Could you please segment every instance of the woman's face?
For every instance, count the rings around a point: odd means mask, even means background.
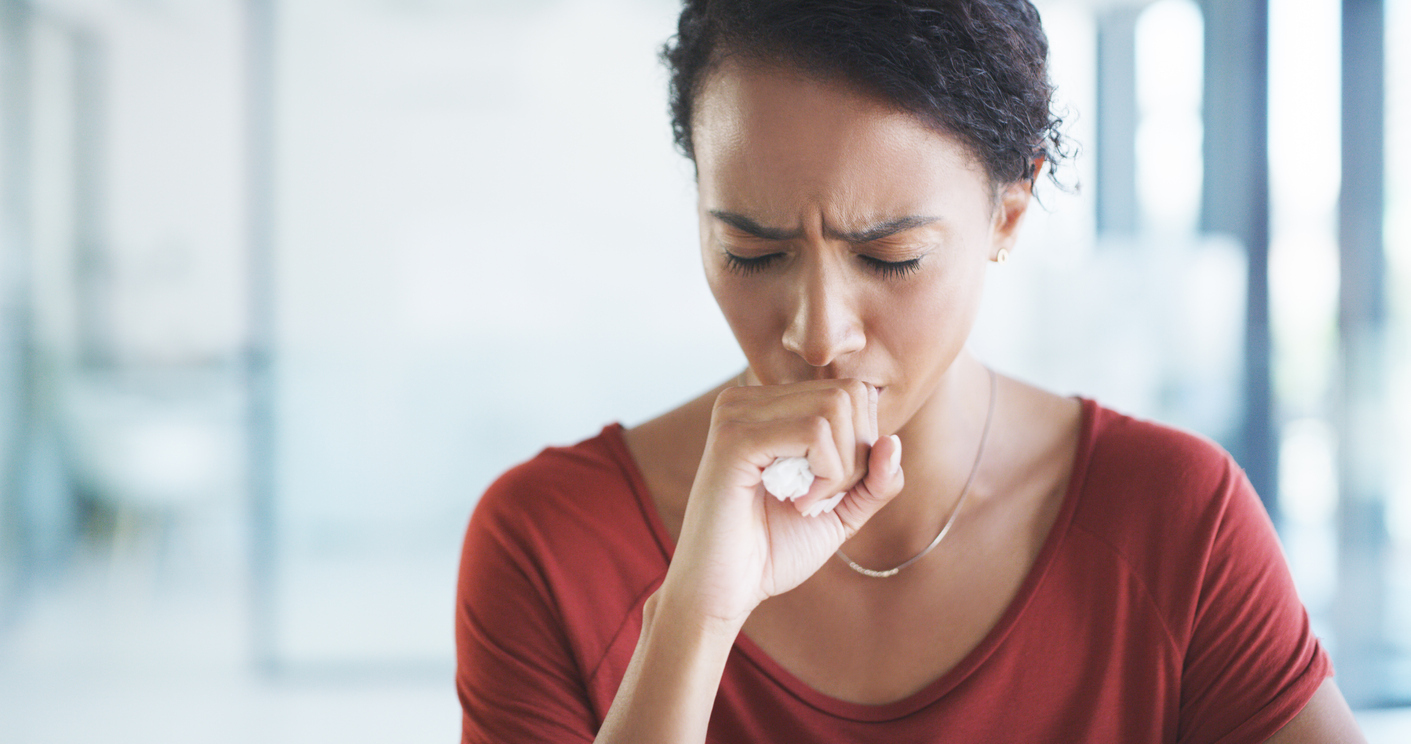
[[[882,435],[899,430],[931,396],[965,343],[977,310],[987,261],[1012,244],[1030,193],[1024,185],[1013,185],[994,198],[985,172],[960,142],[883,102],[843,84],[819,80],[780,68],[726,63],[710,75],[697,101],[693,138],[698,173],[702,255],[708,282],[753,371],[763,384],[776,384],[823,378],[859,378],[880,388],[879,425]]]

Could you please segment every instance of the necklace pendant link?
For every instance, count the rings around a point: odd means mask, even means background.
[[[937,547],[949,531],[964,502],[982,459],[996,405],[998,385],[997,375],[992,369],[988,369],[990,380],[990,395],[988,412],[982,431],[976,456],[970,472],[950,515],[933,541],[919,553],[893,568],[882,570],[869,569],[859,565],[838,549],[834,554],[845,562],[854,572],[873,578],[887,578],[895,575],[905,568],[919,560]]]

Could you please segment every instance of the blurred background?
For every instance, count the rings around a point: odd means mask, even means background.
[[[672,150],[657,49],[673,31],[677,2],[656,0],[0,0],[0,741],[13,742],[455,741],[460,719],[451,679],[453,599],[460,535],[481,491],[500,472],[549,444],[579,441],[614,419],[633,425],[734,375],[744,364],[699,270],[691,166]],[[1411,3],[1391,0],[1049,0],[1039,3],[1052,44],[1052,73],[1078,155],[1061,176],[1071,189],[1042,188],[1013,261],[994,269],[972,346],[1000,371],[1207,434],[1236,454],[1275,517],[1303,599],[1372,742],[1411,741],[1411,660],[1411,151],[1388,145],[1411,134],[1411,49]]]

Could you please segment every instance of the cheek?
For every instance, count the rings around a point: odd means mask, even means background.
[[[729,273],[728,269],[713,267],[707,262],[705,272],[708,285],[717,304],[738,342],[748,357],[753,357],[753,350],[762,344],[776,345],[783,331],[780,320],[781,314],[771,304],[772,293],[761,289],[762,279],[754,278],[746,282]]]
[[[930,362],[949,333],[946,328],[955,316],[954,294],[927,287],[927,291],[917,292],[903,298],[895,298],[885,306],[885,315],[873,326],[870,340],[887,349],[904,366]]]
[[[899,367],[910,370],[908,376],[932,377],[939,374],[962,348],[971,330],[978,309],[984,266],[980,265],[977,270],[968,265],[927,282],[891,294],[875,305],[879,309],[869,330],[869,342],[886,350]]]
[[[890,324],[898,327],[909,335],[923,335],[933,339],[949,335],[957,331],[968,332],[968,327],[961,328],[977,308],[983,279],[983,266],[976,267],[967,262],[958,266],[949,266],[939,269],[909,285],[897,287],[884,298],[881,307],[888,315]]]

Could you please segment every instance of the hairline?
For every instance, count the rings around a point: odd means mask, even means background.
[[[690,129],[690,151],[688,155],[698,180],[699,166],[696,161],[696,121],[700,108],[697,104],[714,75],[729,62],[734,61],[743,69],[762,71],[773,70],[793,74],[827,84],[841,84],[857,94],[879,101],[896,112],[910,117],[936,133],[954,139],[965,151],[968,166],[977,168],[984,177],[989,192],[992,209],[998,206],[1002,194],[1010,185],[1027,182],[1033,187],[1037,175],[1004,182],[994,174],[983,154],[983,147],[971,137],[944,123],[936,116],[930,116],[902,104],[871,86],[842,71],[805,63],[800,57],[778,49],[745,49],[727,39],[721,39],[700,69],[698,76],[693,82],[688,125]]]
[[[985,178],[993,205],[997,205],[1001,194],[1008,186],[1028,181],[1033,186],[1036,176],[1023,177],[1007,181],[998,178],[984,156],[984,148],[974,138],[947,124],[938,117],[902,104],[871,85],[841,70],[829,69],[826,65],[808,64],[798,55],[779,49],[747,49],[729,39],[721,39],[702,66],[692,86],[688,125],[690,129],[690,150],[687,154],[698,177],[695,149],[696,118],[699,112],[698,102],[714,75],[729,62],[734,61],[744,69],[773,70],[794,74],[827,84],[839,84],[850,88],[857,94],[871,98],[902,114],[907,115],[934,132],[954,139],[964,150],[970,165],[978,168]]]

